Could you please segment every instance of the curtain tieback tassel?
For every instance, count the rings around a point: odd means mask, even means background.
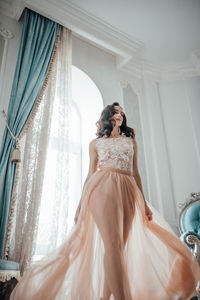
[[[19,144],[18,140],[16,140],[16,146],[14,150],[13,149],[12,157],[11,161],[15,163],[21,162],[21,155],[20,151]]]
[[[15,149],[13,150],[12,157],[11,161],[15,163],[21,162],[21,156],[19,143],[19,139],[13,135],[12,131],[10,129],[7,121],[7,117],[5,112],[3,109],[2,114],[3,114],[6,125],[6,126],[12,137],[16,142]]]

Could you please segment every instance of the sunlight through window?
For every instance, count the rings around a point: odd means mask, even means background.
[[[73,65],[72,70],[72,121],[69,145],[69,176],[68,180],[69,188],[69,198],[66,202],[65,215],[67,215],[66,221],[67,231],[68,234],[74,223],[74,217],[81,195],[83,185],[87,175],[89,164],[89,142],[97,136],[95,135],[97,128],[95,123],[99,119],[103,106],[103,102],[101,94],[96,85],[88,75]],[[56,120],[52,120],[52,128],[51,132],[44,178],[44,186],[42,196],[39,220],[38,234],[37,238],[36,249],[34,257],[34,261],[39,259],[51,250],[51,249],[47,249],[47,239],[54,234],[57,234],[57,245],[52,245],[52,250],[63,242],[61,234],[59,238],[59,230],[62,231],[62,228],[59,229],[59,220],[62,216],[63,210],[56,214],[55,213],[55,203],[60,201],[56,188],[55,181],[56,171],[58,167],[66,168],[63,166],[57,166],[56,156],[60,155],[58,146],[60,137],[56,136]],[[60,178],[60,184],[66,184],[66,178]],[[56,231],[52,230],[52,223],[56,224]]]

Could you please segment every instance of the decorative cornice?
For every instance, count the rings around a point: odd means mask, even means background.
[[[98,18],[70,2],[71,1],[66,1],[60,0],[59,3],[55,0],[34,0],[36,1],[28,0],[23,1],[24,7],[21,4],[21,13],[18,9],[18,13],[15,18],[19,19],[21,14],[22,14],[23,8],[27,7],[41,14],[54,20],[64,26],[72,30],[74,36],[83,38],[93,44],[111,53],[117,57],[116,61],[118,69],[119,68],[126,64],[132,57],[134,53],[139,52],[145,46],[142,42],[134,38],[112,26],[106,22]]]
[[[200,76],[200,67],[198,67],[200,64],[200,57],[198,58],[193,56],[193,64],[189,61],[184,63],[174,64],[173,66],[159,65],[143,59],[140,57],[136,56],[134,57],[133,57],[129,63],[122,68],[124,71],[130,74],[134,74],[136,78],[140,79],[144,78],[160,82],[161,81],[166,81],[183,80],[183,78],[187,77]]]
[[[82,9],[69,1],[63,0],[13,0],[10,6],[5,0],[0,2],[0,9],[4,7],[4,13],[9,14],[13,14],[9,16],[18,20],[19,20],[25,7],[27,7],[51,19],[72,30],[73,35],[81,38],[112,54],[116,57],[116,67],[120,70],[139,79],[143,78],[156,81],[169,81],[180,80],[186,77],[200,76],[200,49],[191,52],[187,61],[169,66],[169,64],[161,65],[142,58],[142,54],[141,52],[145,47],[144,43],[112,26],[106,22]]]

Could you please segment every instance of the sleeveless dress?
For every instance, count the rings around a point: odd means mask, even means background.
[[[105,274],[103,261],[105,252],[103,241],[90,209],[91,203],[97,203],[97,207],[104,208],[105,216],[108,215],[113,230],[116,223],[122,228],[127,213],[134,213],[124,250],[123,260],[126,275],[124,284],[131,292],[131,298],[135,300],[163,300],[188,299],[195,294],[195,289],[200,276],[200,269],[195,259],[187,247],[173,232],[170,226],[151,204],[147,203],[153,213],[153,220],[149,222],[145,214],[145,208],[142,194],[133,176],[133,162],[134,146],[132,137],[121,136],[113,138],[104,137],[95,139],[98,161],[97,169],[86,183],[82,191],[82,206],[77,223],[73,226],[65,242],[46,257],[31,266],[26,272],[11,294],[10,300],[98,300],[102,297]],[[109,298],[114,300],[114,295]],[[112,233],[112,229],[110,233],[112,240]]]

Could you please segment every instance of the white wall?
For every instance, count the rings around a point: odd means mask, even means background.
[[[178,204],[184,202],[191,192],[199,192],[200,188],[200,146],[199,142],[200,116],[199,82],[200,78],[196,77],[192,78],[187,78],[183,81],[167,82],[157,83],[153,81],[143,80],[143,96],[141,99],[141,108],[143,128],[143,132],[145,144],[145,155],[147,166],[147,177],[150,199],[154,206],[158,208],[175,230],[177,225],[179,210]]]
[[[120,85],[120,73],[116,71],[115,61],[115,57],[109,53],[106,52],[78,38],[73,37],[73,51],[72,49],[73,55],[72,59],[74,65],[82,70],[87,73],[96,84],[100,91],[102,95],[104,101],[104,105],[110,104],[115,101],[119,101],[123,105],[123,98],[122,89]]]
[[[163,114],[166,131],[166,137],[167,141],[173,182],[174,186],[174,194],[176,202],[177,203],[183,202],[190,192],[200,192],[200,146],[199,142],[200,120],[200,97],[199,99],[200,86],[199,88],[200,78],[196,77],[177,82],[160,85],[161,100],[164,114]]]
[[[148,181],[149,195],[151,203],[158,209],[167,220],[174,228],[176,227],[177,219],[174,200],[173,193],[171,186],[171,180],[168,157],[167,149],[166,144],[165,131],[162,114],[160,99],[158,91],[158,86],[155,82],[145,81],[143,83],[143,96],[141,99],[141,105],[142,115],[143,129],[145,144],[145,154],[147,166],[148,174],[147,173]]]
[[[21,36],[22,24],[21,22],[18,22],[4,15],[0,14],[1,26],[2,27],[9,30],[13,33],[13,38],[9,40],[8,41],[8,47],[7,51],[6,60],[5,70],[3,78],[1,85],[2,87],[0,91],[0,113],[3,109],[7,112],[12,83],[14,74],[16,62],[19,48],[20,40]],[[4,130],[5,124],[2,117],[2,114],[0,114],[0,145],[1,143]]]
[[[198,157],[198,162],[200,165],[200,77],[194,77],[196,78],[191,78],[186,81],[185,86],[185,91],[189,106],[189,111],[192,123],[193,134],[194,140],[195,138],[196,149]]]

